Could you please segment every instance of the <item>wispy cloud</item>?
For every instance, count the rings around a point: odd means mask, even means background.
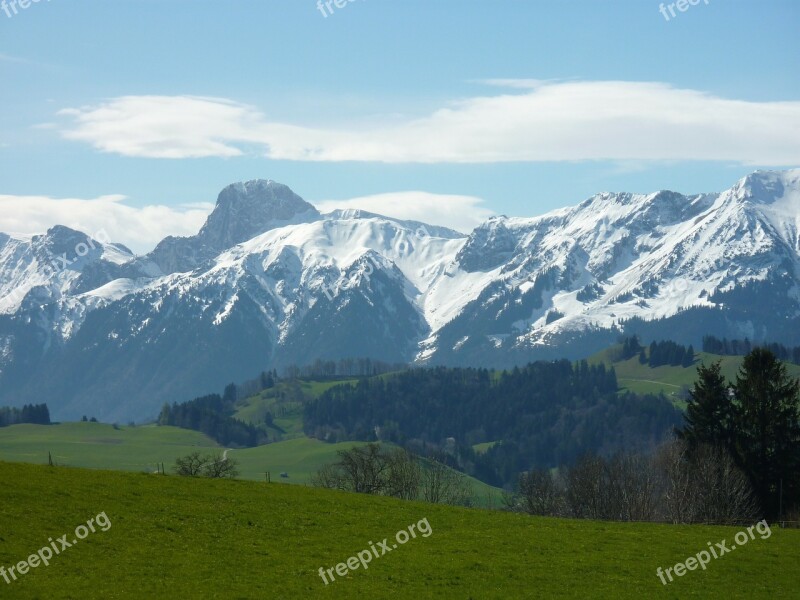
[[[329,212],[335,209],[359,209],[403,220],[413,220],[446,227],[467,233],[493,215],[493,211],[483,206],[483,200],[477,197],[457,195],[439,194],[420,191],[405,191],[364,196],[341,201],[329,200],[314,203],[320,212]]]
[[[32,66],[49,69],[53,69],[52,65],[21,57],[0,53],[0,63],[6,63],[23,65],[28,66]]]
[[[126,197],[121,195],[108,195],[92,199],[56,198],[45,196],[28,196],[0,195],[0,232],[31,234],[42,233],[55,224],[64,225],[91,235],[103,229],[113,241],[123,243],[136,252],[143,253],[153,248],[156,243],[168,235],[195,235],[213,208],[213,204],[197,204],[184,208],[176,208],[160,205],[150,205],[142,207],[133,207],[125,204]]]
[[[71,117],[75,123],[63,131],[64,137],[89,143],[99,150],[128,156],[161,158],[232,157],[253,151],[274,159],[301,161],[369,161],[393,163],[479,163],[613,160],[617,161],[716,160],[752,165],[791,165],[800,164],[800,101],[758,102],[722,98],[696,90],[678,89],[662,83],[620,82],[540,82],[532,80],[493,80],[494,84],[513,89],[507,93],[463,99],[423,117],[398,122],[393,116],[382,126],[372,121],[358,125],[317,127],[270,121],[260,110],[225,99],[182,96],[127,96],[106,101],[99,105],[61,111],[62,116]]]
[[[0,62],[14,63],[23,64],[31,64],[31,61],[21,58],[1,53],[0,54]]]

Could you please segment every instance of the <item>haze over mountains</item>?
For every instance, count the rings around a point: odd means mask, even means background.
[[[261,180],[232,184],[220,193],[215,209],[196,237],[164,239],[150,254],[138,257],[122,246],[59,226],[38,237],[0,234],[0,405],[46,401],[56,419],[73,419],[87,413],[108,421],[151,418],[165,401],[181,401],[257,375],[261,370],[328,359],[367,357],[393,362],[503,367],[543,358],[587,356],[625,333],[698,344],[704,334],[800,345],[800,169],[778,172],[755,172],[721,193],[688,196],[666,191],[649,194],[601,193],[575,206],[532,218],[494,217],[467,235],[444,228],[352,210],[322,214],[283,184]]]

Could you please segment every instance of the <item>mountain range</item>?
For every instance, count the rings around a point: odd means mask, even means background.
[[[47,401],[55,419],[73,419],[88,413],[104,420],[141,420],[155,416],[162,404],[220,390],[226,383],[256,377],[261,370],[346,358],[368,357],[389,362],[506,367],[539,359],[584,357],[614,342],[621,334],[699,344],[703,334],[800,345],[800,170],[754,172],[723,192],[687,195],[666,191],[647,194],[600,193],[573,207],[530,218],[495,216],[468,234],[415,221],[406,221],[357,210],[339,210],[323,214],[284,185],[266,179],[232,184],[221,191],[213,212],[195,237],[166,237],[151,253],[138,257],[123,245],[57,225],[41,235],[0,234],[0,405]]]

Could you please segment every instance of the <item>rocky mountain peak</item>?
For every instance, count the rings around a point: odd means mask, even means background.
[[[228,248],[245,241],[276,226],[317,218],[321,216],[314,206],[305,201],[287,186],[270,180],[259,179],[231,184],[222,190],[218,197],[216,206],[198,235],[204,244],[220,250]]]

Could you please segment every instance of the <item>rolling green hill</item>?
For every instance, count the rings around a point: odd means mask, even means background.
[[[218,444],[203,434],[180,428],[153,425],[115,428],[111,425],[81,422],[50,425],[17,425],[0,429],[0,460],[47,464],[49,451],[58,465],[130,471],[155,472],[157,463],[163,462],[169,470],[177,457],[196,451],[203,453],[223,450]],[[306,483],[312,473],[325,463],[335,460],[337,451],[361,444],[357,442],[352,443],[330,444],[307,438],[298,438],[253,448],[232,450],[228,454],[238,460],[242,479],[263,480],[268,470],[277,478],[280,472],[289,472],[291,477],[285,481],[295,483]]]
[[[18,425],[0,428],[0,460],[47,464],[49,451],[55,462],[62,465],[144,472],[156,472],[156,464],[163,461],[168,468],[177,457],[197,450],[204,452],[219,448],[215,441],[200,433],[173,427],[161,427],[153,425],[132,427],[122,426],[116,429],[111,425],[96,423],[81,422],[49,425]]]
[[[680,399],[682,390],[689,389],[697,378],[697,367],[702,363],[708,364],[721,360],[722,372],[729,380],[734,380],[743,360],[743,356],[724,356],[701,352],[696,353],[696,359],[694,365],[690,367],[672,366],[668,365],[655,367],[640,363],[637,356],[623,361],[613,359],[620,349],[618,345],[595,354],[587,361],[591,364],[604,363],[607,367],[614,366],[618,381],[621,388],[637,393],[662,393],[674,399],[675,404],[685,409],[685,402]],[[787,370],[792,377],[800,378],[800,366],[787,363]]]
[[[66,466],[154,473],[158,464],[163,462],[168,473],[177,457],[196,451],[203,453],[223,450],[220,446],[203,434],[179,428],[153,425],[115,428],[111,425],[81,422],[50,425],[18,425],[0,428],[0,460],[41,464],[47,464],[49,451],[57,464]],[[325,464],[337,460],[337,451],[363,445],[363,441],[332,444],[304,437],[300,437],[253,448],[229,450],[229,456],[238,460],[241,479],[264,481],[267,471],[273,481],[296,484],[308,484],[312,474]],[[480,481],[469,478],[475,492],[475,502],[482,506],[500,506],[500,491]],[[281,478],[280,473],[287,473],[289,477]]]
[[[354,383],[358,380],[347,378],[328,381],[300,380],[281,381],[274,387],[264,390],[260,393],[238,401],[236,412],[233,417],[254,425],[265,424],[265,414],[272,413],[274,420],[274,424],[283,430],[282,439],[290,439],[303,436],[303,407],[304,403],[317,397],[327,390],[337,385]]]
[[[0,578],[0,596],[19,599],[236,598],[458,598],[462,599],[585,598],[795,598],[800,581],[796,563],[800,550],[800,531],[773,529],[769,539],[758,538],[665,586],[657,578],[655,569],[670,567],[707,548],[708,542],[731,541],[740,528],[599,522],[537,518],[492,511],[462,509],[294,486],[241,481],[227,481],[0,463],[0,564],[7,569],[63,535],[70,543],[77,527],[103,512],[111,526],[95,532],[8,584]],[[386,538],[389,552],[325,585],[317,571],[331,568],[375,544]],[[421,534],[394,549],[395,533],[414,523]]]

